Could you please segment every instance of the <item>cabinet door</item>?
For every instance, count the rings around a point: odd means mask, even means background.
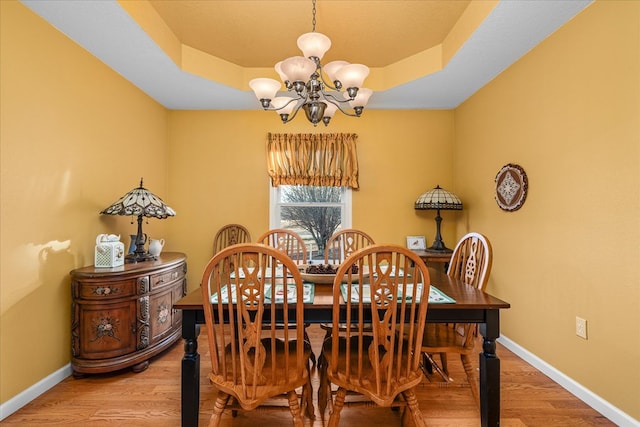
[[[171,287],[162,292],[149,296],[149,319],[151,334],[151,344],[159,341],[171,333],[173,329],[173,288]]]
[[[101,359],[115,357],[127,354],[136,350],[135,330],[136,326],[136,301],[130,300],[105,305],[95,304],[79,304],[80,332],[80,357],[88,359]]]

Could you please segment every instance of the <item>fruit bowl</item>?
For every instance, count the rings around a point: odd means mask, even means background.
[[[308,282],[316,284],[333,284],[336,274],[310,274],[301,272],[301,276],[304,282]]]
[[[316,284],[333,284],[339,265],[321,264],[312,264],[300,266],[300,272],[302,279],[306,282],[310,282]],[[368,276],[368,267],[365,267],[364,273],[365,277]]]

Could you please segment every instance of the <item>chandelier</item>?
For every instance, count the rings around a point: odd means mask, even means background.
[[[315,127],[321,121],[327,126],[337,110],[348,116],[359,117],[373,92],[371,89],[361,87],[369,72],[369,68],[361,64],[351,64],[345,61],[332,61],[323,66],[320,61],[331,45],[331,41],[326,35],[315,32],[316,16],[316,0],[312,0],[313,32],[302,34],[296,41],[304,56],[291,57],[277,63],[275,69],[288,91],[285,96],[275,96],[281,88],[281,82],[268,78],[257,78],[250,81],[249,84],[265,111],[276,111],[284,124],[294,119],[301,107],[305,112],[307,118]]]

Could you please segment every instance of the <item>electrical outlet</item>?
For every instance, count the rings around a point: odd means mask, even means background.
[[[587,320],[583,319],[579,317],[576,317],[576,335],[586,340],[587,338]]]

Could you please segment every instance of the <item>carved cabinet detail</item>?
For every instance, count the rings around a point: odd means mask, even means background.
[[[186,294],[186,255],[179,253],[165,252],[155,261],[148,261],[110,268],[97,268],[93,266],[76,269],[71,272],[72,308],[72,367],[74,376],[80,377],[86,374],[108,372],[130,367],[137,373],[148,367],[149,359],[169,347],[181,338],[181,311],[173,309],[174,303]]]

